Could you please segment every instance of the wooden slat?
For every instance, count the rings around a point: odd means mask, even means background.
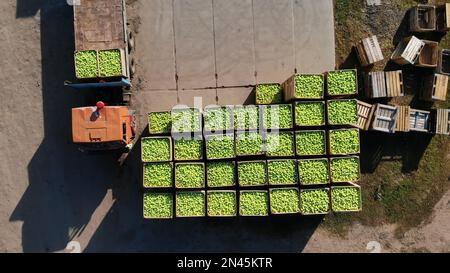
[[[433,88],[433,92],[432,99],[435,100],[445,101],[446,99],[448,87],[448,81],[449,77],[445,75],[437,74],[436,74]]]
[[[449,135],[450,131],[449,132],[450,122],[449,116],[450,114],[450,110],[448,109],[437,109],[436,112],[436,117],[435,132],[436,134],[440,134]]]
[[[284,82],[281,86],[283,91],[284,99],[287,102],[295,98],[295,76],[297,75],[292,75],[291,77]]]
[[[388,71],[384,74],[386,74],[387,97],[397,97],[402,96],[404,95],[403,86],[403,81],[402,72],[403,71],[400,70],[396,71]]]
[[[396,131],[401,132],[409,132],[410,130],[410,119],[409,121],[410,113],[410,107],[408,106],[397,106],[398,110],[397,120],[396,127]]]
[[[358,100],[357,103],[358,107],[358,121],[356,126],[361,129],[363,130],[367,130],[369,129],[373,114],[374,108],[372,105]]]

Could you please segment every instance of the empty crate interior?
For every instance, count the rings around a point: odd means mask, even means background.
[[[410,127],[413,128],[422,130],[426,130],[428,127],[429,113],[424,112],[414,111],[412,110],[410,114]]]
[[[434,9],[431,7],[418,7],[417,14],[418,19],[417,17],[419,27],[423,29],[433,29],[435,26],[435,17],[433,13]]]
[[[443,73],[450,74],[450,50],[443,50],[441,56],[441,72]]]
[[[438,51],[438,45],[435,43],[426,43],[423,48],[420,55],[419,59],[421,64],[430,65],[437,65]]]

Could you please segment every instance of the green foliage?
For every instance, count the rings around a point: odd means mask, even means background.
[[[116,49],[112,50],[108,50],[100,51],[99,54],[99,73],[100,77],[113,77],[122,76],[122,63],[121,54],[120,50]]]
[[[276,133],[267,133],[267,156],[272,157],[281,157],[285,156],[287,157],[295,155],[295,145],[294,136],[293,132],[280,132]]]
[[[238,178],[240,186],[261,186],[267,184],[266,173],[266,161],[250,161],[248,162],[238,162]]]
[[[327,189],[313,189],[309,190],[305,190],[300,193],[301,197],[300,196],[301,202],[301,212],[304,214],[321,214],[328,213],[330,208],[330,200],[329,195]]]
[[[269,105],[263,107],[263,128],[270,129],[289,129],[293,127],[292,108],[290,104],[285,104],[283,105]]]
[[[236,136],[236,153],[238,156],[247,155],[259,155],[264,153],[263,148],[263,139],[261,135],[257,132],[241,132],[243,133],[238,133]]]
[[[358,187],[333,187],[331,190],[332,210],[338,212],[355,211],[359,211],[361,208],[361,189]]]
[[[204,192],[198,191],[200,192],[176,192],[176,216],[181,217],[200,217],[205,216],[205,196]]]
[[[154,219],[173,218],[173,199],[172,194],[168,193],[144,193],[143,202],[144,218],[150,219]]]
[[[220,135],[210,135],[206,136],[206,147],[207,159],[226,159],[235,157],[235,142],[233,134],[222,134]]]
[[[340,154],[352,154],[359,153],[360,149],[360,144],[359,129],[348,129],[346,130],[334,130],[330,131],[330,146],[331,154],[335,155]]]
[[[328,108],[328,120],[331,125],[352,125],[356,124],[358,119],[357,108],[357,104],[356,100],[339,100],[329,101]]]
[[[323,98],[324,94],[324,80],[322,75],[296,75],[295,80],[295,98],[302,99],[318,99]]]
[[[208,216],[236,216],[237,212],[237,203],[236,192],[226,191],[211,191],[207,193],[207,198]]]
[[[258,129],[259,127],[259,106],[251,105],[247,105],[245,106],[238,106],[234,107],[234,125],[235,129],[240,130],[249,130]]]
[[[207,183],[209,187],[227,187],[235,185],[235,166],[234,162],[207,162]]]
[[[360,166],[358,157],[347,157],[343,158],[335,158],[331,160],[331,173],[333,182],[354,182],[359,180],[360,176]]]
[[[298,102],[295,106],[295,121],[297,126],[321,126],[325,124],[325,108],[323,102]]]
[[[300,212],[300,206],[299,193],[298,189],[290,188],[282,188],[278,189],[270,189],[270,202],[271,212],[275,214],[287,214],[296,213]]]
[[[185,137],[177,139],[174,140],[175,152],[175,160],[198,160],[202,159],[203,155],[203,141],[201,138],[197,137],[190,137],[184,138]]]
[[[179,163],[175,165],[175,183],[177,188],[203,188],[205,185],[205,172],[203,163]]]
[[[268,177],[269,185],[288,185],[297,184],[296,160],[279,160],[277,161],[268,161]]]
[[[269,213],[269,197],[267,191],[241,191],[240,194],[239,206],[240,216],[267,216]]]
[[[144,184],[143,182],[145,188],[167,188],[172,187],[173,175],[173,167],[171,163],[167,162],[165,163],[152,163],[144,164]]]
[[[193,108],[181,108],[179,109],[173,109],[171,113],[172,115],[172,132],[178,133],[195,132],[201,131],[201,115],[199,109]]]
[[[142,154],[142,162],[161,162],[168,161],[172,160],[171,153],[171,139],[168,137],[155,137],[151,138],[141,138]]]
[[[163,134],[170,133],[171,131],[172,122],[171,113],[169,112],[154,112],[150,113],[148,118],[149,126],[149,133],[152,134]]]
[[[357,79],[356,72],[352,70],[341,70],[339,71],[333,71],[329,72],[327,77],[328,85],[328,94],[333,96],[334,95],[345,95],[356,94],[358,90],[357,89]]]
[[[281,103],[282,101],[282,90],[280,85],[278,84],[258,84],[256,88],[256,104],[270,104]]]
[[[227,107],[216,107],[212,108],[206,108],[203,114],[204,118],[204,129],[207,131],[221,131],[233,129],[233,122],[232,124],[233,117],[233,113],[231,108]]]
[[[94,78],[98,77],[97,54],[97,52],[93,50],[88,50],[90,51],[79,51],[75,53],[75,59],[76,77],[80,79],[87,78]]]
[[[298,160],[298,169],[300,181],[301,185],[307,185],[324,184],[328,183],[329,179],[328,163],[327,159],[310,159],[306,160]]]
[[[318,155],[322,155],[326,153],[326,140],[324,131],[297,131],[296,134],[296,151],[297,155],[302,156]]]

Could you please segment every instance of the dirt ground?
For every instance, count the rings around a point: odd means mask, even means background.
[[[364,252],[377,251],[377,241],[381,252],[412,252],[419,251],[450,252],[450,234],[447,228],[450,224],[450,192],[446,193],[434,209],[433,215],[419,226],[408,231],[400,239],[395,234],[395,226],[391,224],[371,227],[355,223],[342,238],[321,227],[323,217],[285,217],[268,219],[184,220],[176,219],[170,222],[144,221],[141,216],[142,205],[139,189],[139,146],[135,147],[122,168],[118,168],[115,154],[89,156],[81,154],[70,142],[70,108],[84,105],[83,94],[63,88],[67,75],[74,75],[72,56],[73,49],[72,14],[65,0],[0,0],[0,33],[4,38],[0,45],[0,81],[9,83],[0,94],[2,102],[0,128],[0,146],[3,153],[0,163],[0,252],[71,252],[66,247],[71,240],[80,245],[80,251],[93,252],[313,252]],[[136,6],[139,1],[129,1],[131,5],[129,13],[135,28],[141,24]],[[148,103],[144,100],[136,102],[136,106]]]

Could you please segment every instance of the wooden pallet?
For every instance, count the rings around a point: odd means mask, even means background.
[[[430,101],[445,101],[447,96],[449,76],[440,74],[433,74],[435,75],[431,75],[424,79],[423,85],[422,88],[421,97],[423,100]]]
[[[369,72],[366,77],[366,94],[368,98],[380,98],[385,97],[387,96],[386,83],[385,72],[383,71],[378,71],[376,72]]]
[[[411,32],[428,32],[436,30],[436,7],[433,5],[426,5],[420,4],[415,7],[411,8],[409,16],[410,18],[410,28]]]
[[[358,115],[358,119],[356,127],[357,127],[363,130],[368,130],[370,126],[372,120],[374,109],[373,105],[357,100]]]
[[[410,109],[410,115],[409,119],[410,123],[410,129],[411,131],[424,132],[429,132],[430,130],[430,112],[428,111],[419,110],[415,109]]]
[[[381,48],[378,41],[377,36],[372,36],[364,39],[360,42],[357,44],[356,49],[360,62],[362,66],[368,66],[376,63],[377,62],[382,61],[384,58]]]
[[[375,107],[374,115],[373,120],[371,127],[372,130],[384,132],[389,133],[394,133],[395,131],[398,112],[397,106],[393,106],[381,104],[376,104]]]
[[[425,44],[423,41],[414,36],[410,36],[412,37],[407,37],[402,40],[397,46],[394,52],[391,57],[391,60],[398,64],[402,65],[409,64],[414,64],[419,56]]]
[[[436,110],[435,123],[434,130],[436,134],[449,135],[450,133],[450,110],[448,109],[438,109]]]
[[[395,97],[404,96],[403,77],[402,70],[399,70],[395,71],[385,71],[387,97]]]
[[[398,132],[409,132],[410,130],[410,107],[408,106],[397,106],[398,110],[398,113],[397,118],[395,131]]]

